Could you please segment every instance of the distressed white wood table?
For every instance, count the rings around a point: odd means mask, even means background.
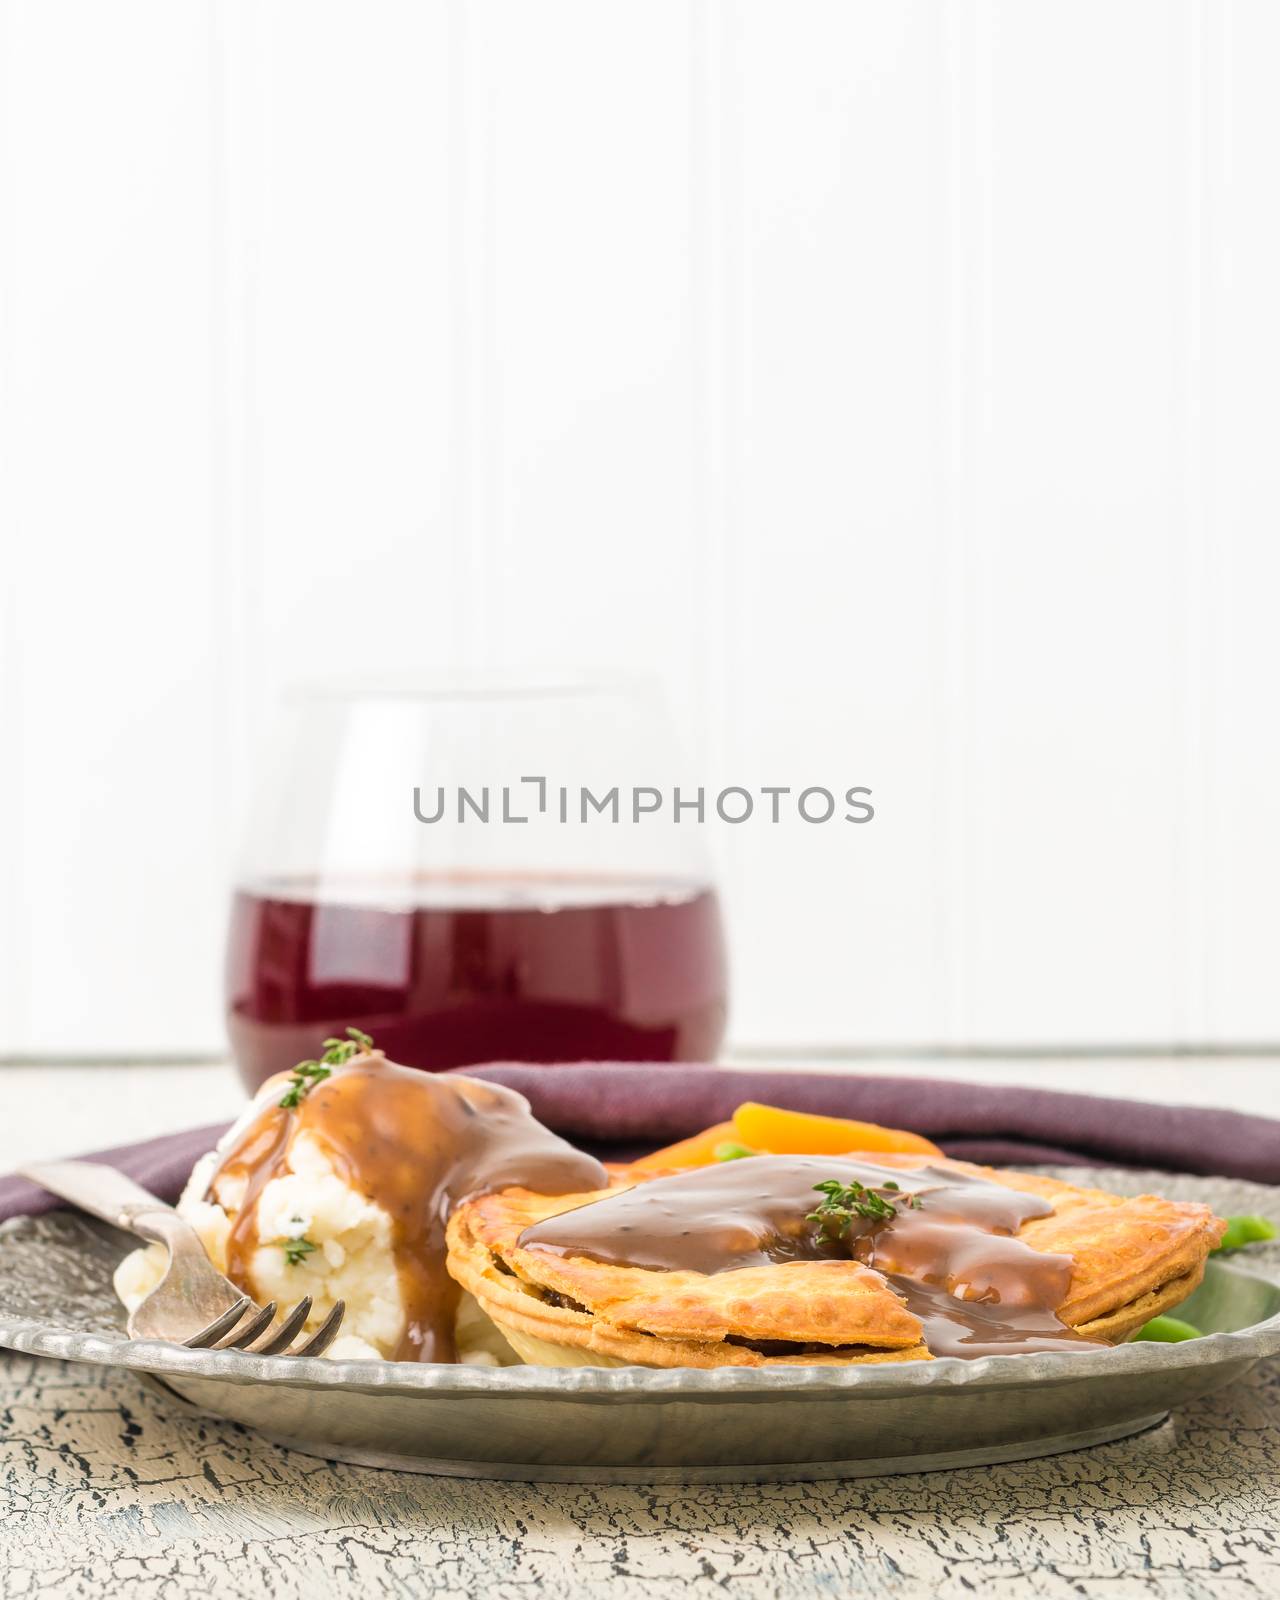
[[[1028,1600],[1032,1597],[1156,1596],[1190,1600],[1280,1596],[1280,1365],[1272,1363],[1149,1435],[1087,1452],[1000,1467],[832,1484],[636,1488],[501,1484],[439,1479],[326,1464],[260,1441],[232,1425],[196,1419],[136,1378],[102,1369],[0,1355],[0,1596],[107,1596],[144,1600],[416,1596],[527,1600],[600,1594],[624,1600],[682,1595],[758,1600],[847,1595]],[[0,1163],[118,1140],[234,1111],[237,1093],[217,1067],[131,1068],[126,1075],[97,1068],[0,1068],[22,1075],[0,1143]],[[1279,1109],[1280,1064],[1206,1064],[1195,1094],[1183,1060],[1163,1082],[1154,1063],[1105,1077],[1109,1093]],[[927,1070],[1001,1081],[1005,1063],[931,1064]],[[1020,1079],[1063,1085],[1062,1075],[1029,1066]],[[62,1117],[74,1078],[73,1120]],[[1075,1087],[1094,1087],[1076,1067]]]
[[[0,1365],[0,1592],[5,1596],[121,1596],[131,1600],[408,1596],[551,1600],[597,1594],[629,1600],[680,1595],[759,1600],[857,1595],[945,1600],[1155,1596],[1197,1600],[1280,1595],[1280,1371],[1275,1364],[1148,1436],[1087,1452],[1002,1467],[832,1484],[636,1488],[501,1484],[387,1473],[320,1462],[257,1440],[232,1425],[192,1420],[133,1377],[15,1355]]]

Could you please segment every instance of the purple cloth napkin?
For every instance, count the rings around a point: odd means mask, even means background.
[[[84,1158],[109,1164],[132,1178],[151,1193],[170,1201],[177,1199],[196,1160],[213,1147],[229,1125],[221,1124],[193,1129],[89,1154]],[[64,1203],[17,1175],[0,1176],[0,1221],[21,1214],[37,1214],[56,1208]]]
[[[1280,1121],[1227,1110],[1155,1104],[1046,1090],[864,1074],[619,1064],[542,1066],[498,1064],[466,1070],[472,1075],[508,1085],[526,1096],[539,1120],[600,1156],[628,1159],[729,1118],[736,1106],[748,1100],[908,1128],[932,1139],[953,1157],[997,1164],[1072,1163],[1127,1166],[1280,1183]]]
[[[949,1155],[985,1162],[1115,1164],[1280,1183],[1280,1121],[1225,1110],[1159,1105],[1029,1088],[998,1087],[932,1079],[790,1071],[749,1071],[707,1066],[604,1063],[550,1066],[501,1064],[465,1069],[469,1075],[505,1084],[526,1095],[540,1120],[574,1142],[605,1158],[628,1159],[727,1119],[740,1102],[751,1100],[911,1128],[937,1141]],[[194,1162],[224,1131],[215,1125],[95,1154],[161,1197],[176,1199]],[[0,1177],[0,1218],[51,1209],[58,1202],[22,1179]]]

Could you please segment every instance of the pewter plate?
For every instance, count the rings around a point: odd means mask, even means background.
[[[899,1473],[1024,1459],[1098,1444],[1156,1426],[1172,1409],[1238,1379],[1260,1359],[1280,1353],[1280,1247],[1256,1247],[1244,1257],[1210,1261],[1204,1283],[1179,1311],[1209,1336],[1177,1345],[1137,1343],[1106,1351],[832,1368],[677,1370],[513,1367],[503,1369],[251,1356],[128,1339],[109,1283],[112,1267],[132,1242],[81,1217],[62,1212],[0,1224],[0,1344],[25,1352],[135,1369],[168,1388],[175,1404],[236,1421],[303,1453],[362,1464],[468,1477],[593,1482],[779,1481]],[[1280,1190],[1229,1180],[1067,1168],[1043,1169],[1078,1183],[1206,1201],[1221,1213],[1256,1212],[1280,1219]]]

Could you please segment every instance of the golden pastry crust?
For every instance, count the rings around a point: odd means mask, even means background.
[[[807,1365],[930,1359],[919,1322],[880,1274],[852,1260],[800,1261],[707,1274],[612,1265],[595,1260],[520,1249],[518,1238],[529,1225],[664,1174],[614,1169],[608,1190],[550,1197],[515,1188],[480,1197],[455,1210],[448,1227],[448,1268],[527,1360],[555,1358],[668,1367]],[[1051,1179],[934,1159],[932,1165],[949,1167],[1045,1197],[1054,1207],[1053,1215],[1024,1224],[1018,1237],[1035,1249],[1071,1255],[1075,1264],[1067,1299],[1058,1312],[1064,1322],[1089,1337],[1116,1343],[1161,1311],[1182,1301],[1201,1279],[1206,1256],[1226,1225],[1205,1207],[1147,1195],[1129,1199]],[[919,1166],[919,1157],[875,1157],[879,1165]]]
[[[456,1211],[449,1225],[449,1269],[526,1359],[530,1340],[623,1363],[663,1367],[697,1367],[823,1364],[928,1358],[915,1320],[877,1274],[853,1262],[795,1263],[707,1275],[615,1266],[521,1250],[514,1243],[526,1225],[631,1185],[623,1183],[591,1196],[549,1198],[514,1189],[474,1201]],[[781,1341],[799,1353],[772,1352],[768,1347]],[[864,1342],[856,1332],[860,1326],[877,1334]]]

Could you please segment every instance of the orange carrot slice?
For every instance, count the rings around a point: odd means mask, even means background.
[[[715,1149],[723,1142],[736,1136],[733,1122],[723,1122],[644,1157],[632,1164],[641,1169],[702,1166],[711,1164],[715,1159]]]
[[[745,1145],[773,1154],[844,1154],[858,1152],[941,1154],[937,1146],[922,1136],[911,1132],[860,1121],[787,1110],[748,1101],[737,1108],[733,1118],[732,1133]],[[725,1137],[718,1129],[713,1144]]]

